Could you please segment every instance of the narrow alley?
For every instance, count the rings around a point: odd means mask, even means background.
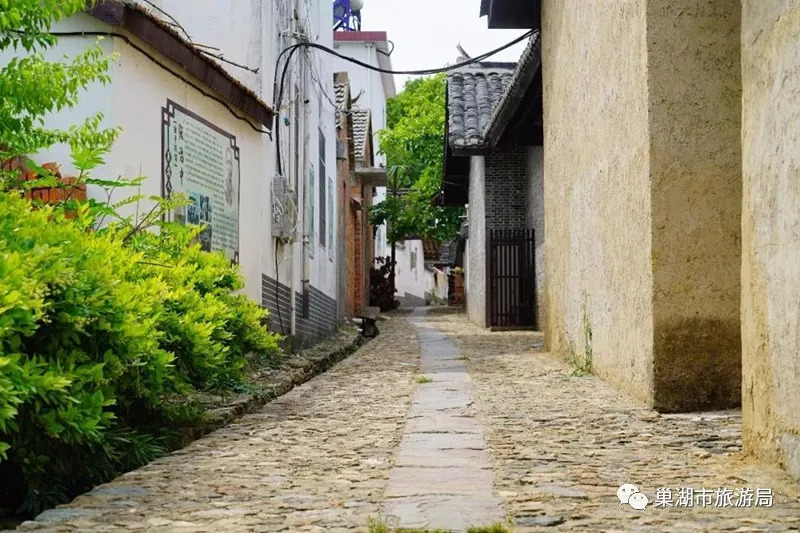
[[[444,308],[397,312],[381,324],[381,335],[337,366],[252,414],[186,447],[21,525],[24,531],[302,531],[307,532],[382,531],[381,526],[458,530],[503,522],[517,531],[787,531],[800,529],[800,494],[796,485],[782,472],[740,458],[740,418],[738,412],[661,415],[641,407],[596,377],[574,377],[565,362],[541,351],[541,334],[526,332],[491,333],[470,323],[464,314]],[[771,489],[771,500],[730,501],[722,506],[702,492],[728,488],[738,495],[742,489]],[[627,482],[636,485],[650,502],[643,511],[619,503],[616,489]],[[655,496],[659,488],[670,488],[674,496],[693,488],[691,505]]]

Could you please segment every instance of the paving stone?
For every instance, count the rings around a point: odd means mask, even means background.
[[[484,469],[468,467],[442,467],[436,468],[414,467],[396,467],[392,471],[386,493],[387,498],[431,494],[474,495],[482,495],[491,496],[492,490],[493,472],[488,469]]]
[[[516,526],[531,527],[538,527],[536,526],[549,527],[561,524],[566,520],[562,517],[552,516],[521,516],[516,518],[514,522]]]
[[[738,411],[659,416],[595,377],[575,378],[560,358],[536,351],[542,336],[529,332],[488,332],[470,324],[464,315],[439,310],[411,315],[397,314],[381,324],[381,335],[332,369],[270,403],[261,412],[248,415],[170,455],[97,488],[67,504],[22,524],[19,530],[66,532],[172,531],[211,532],[364,532],[368,519],[383,513],[402,526],[440,528],[454,531],[511,519],[515,533],[534,531],[800,531],[800,486],[781,471],[755,462],[741,454],[741,419]],[[741,508],[705,506],[658,508],[653,505],[657,487],[723,488],[773,488],[774,506]],[[615,492],[622,483],[634,483],[651,501],[643,512],[619,503]],[[420,370],[434,380],[420,385],[414,378]]]
[[[369,517],[377,517],[413,395],[419,385],[414,381],[420,350],[415,330],[402,313],[381,324],[381,335],[333,368],[266,405],[262,411],[246,416],[172,454],[99,487],[63,507],[41,514],[38,521],[25,523],[25,531],[75,531],[106,532],[131,531],[293,532],[304,531],[364,531]],[[119,505],[127,500],[133,507]]]
[[[434,432],[457,433],[483,433],[483,426],[476,417],[455,416],[442,413],[426,413],[424,414],[410,417],[406,426],[406,431],[410,433],[430,433]]]
[[[461,449],[405,450],[401,449],[398,454],[395,460],[395,465],[402,467],[473,467],[479,464],[491,468],[491,462],[490,456],[487,450]]]
[[[502,517],[503,510],[499,501],[465,496],[447,496],[428,495],[421,496],[387,499],[384,506],[384,512],[391,524],[409,528],[419,528],[442,529],[449,531],[464,531],[471,526],[484,526],[496,523],[492,519],[498,516]]]
[[[422,433],[412,432],[407,430],[400,445],[399,452],[406,450],[414,451],[429,450],[462,450],[466,449],[479,450],[486,450],[486,445],[482,432],[468,433],[447,433],[443,432],[429,433]]]
[[[476,418],[454,416],[452,412],[474,408],[474,389],[468,378],[457,380],[443,380],[421,385],[412,401],[410,415],[385,495],[388,499],[384,504],[385,512],[396,519],[398,526],[440,528],[449,531],[465,531],[469,525],[481,525],[495,522],[503,516],[502,503],[493,493],[493,473],[491,460],[480,423]],[[417,310],[409,320],[420,330],[421,365],[460,358],[460,350],[443,334],[434,332],[418,317],[423,311]],[[470,421],[464,425],[473,431],[467,432],[417,432],[415,420],[424,418],[429,426],[448,424],[458,427],[458,422]],[[458,370],[467,368],[461,360],[449,367]],[[433,373],[439,379],[441,374]]]
[[[800,530],[800,492],[798,484],[778,469],[756,463],[741,454],[741,419],[738,411],[663,416],[641,405],[597,377],[571,378],[569,368],[560,358],[536,350],[542,336],[534,332],[490,332],[472,325],[463,314],[436,310],[426,323],[450,337],[461,348],[474,387],[476,406],[494,462],[496,493],[504,497],[506,510],[515,520],[515,533],[547,530],[570,531],[769,531]],[[728,507],[654,508],[655,490],[662,487],[681,488],[772,488],[775,492],[773,507],[732,508]],[[633,483],[646,494],[651,502],[643,512],[619,503],[615,492],[622,483]]]

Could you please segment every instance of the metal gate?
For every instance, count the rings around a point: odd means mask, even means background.
[[[493,229],[488,231],[487,253],[487,323],[489,327],[510,328],[537,328],[535,268],[535,245],[533,229]]]

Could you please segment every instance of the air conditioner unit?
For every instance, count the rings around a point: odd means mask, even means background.
[[[279,175],[275,175],[272,179],[272,210],[271,214],[272,224],[272,237],[283,240],[287,240],[291,238],[292,223],[291,195],[286,177]]]

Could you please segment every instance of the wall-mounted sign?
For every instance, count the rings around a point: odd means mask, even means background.
[[[178,209],[171,215],[171,220],[182,223],[201,224],[206,228],[199,238],[204,250],[222,251],[234,262],[239,262],[240,159],[235,137],[168,99],[166,107],[162,108],[162,193],[166,198],[177,193],[186,193],[192,204]]]

